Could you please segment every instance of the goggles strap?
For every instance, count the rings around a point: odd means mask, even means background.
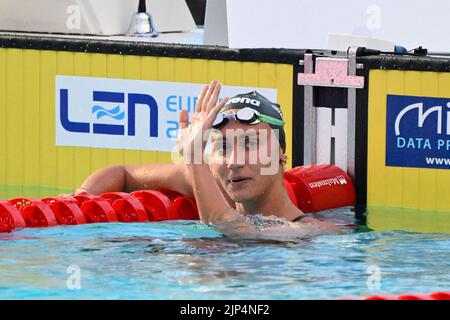
[[[226,123],[228,119],[233,118],[238,121],[245,123],[255,123],[255,120],[257,119],[263,122],[274,125],[282,127],[285,123],[284,121],[273,117],[262,114],[261,114],[257,111],[252,109],[254,113],[252,119],[246,120],[239,119],[238,114],[238,112],[230,114],[220,114],[222,118],[220,122],[214,125],[214,127],[219,127]],[[256,119],[253,118],[256,116]]]
[[[273,117],[262,114],[260,114],[258,118],[262,121],[267,123],[270,124],[278,126],[282,126],[286,123],[284,121]]]

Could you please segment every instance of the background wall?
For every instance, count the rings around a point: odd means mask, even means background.
[[[69,147],[56,147],[55,142],[55,75],[67,75],[146,80],[204,83],[217,79],[228,85],[276,88],[278,92],[278,101],[281,105],[286,118],[287,154],[291,160],[292,148],[292,111],[293,65],[284,64],[162,57],[38,50],[8,48],[0,50],[0,185],[36,185],[72,189],[79,185],[92,172],[107,165],[122,163],[145,163],[170,162],[171,153],[93,148]]]
[[[395,167],[386,166],[386,100],[388,94],[396,95],[425,97],[446,98],[450,97],[450,73],[443,72],[404,71],[390,70],[370,70],[368,117],[368,177],[367,202],[368,206],[375,205],[382,205],[418,209],[441,211],[450,211],[450,170],[442,169]],[[431,118],[426,120],[434,124]]]

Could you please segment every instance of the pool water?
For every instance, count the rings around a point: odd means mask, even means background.
[[[405,293],[423,293],[450,289],[450,235],[417,233],[401,231],[374,232],[363,226],[353,228],[344,235],[320,236],[296,244],[290,243],[235,241],[226,238],[212,228],[195,221],[169,221],[161,223],[121,223],[93,224],[17,230],[9,234],[0,234],[0,299],[314,299],[355,298],[378,294],[398,295]],[[354,214],[347,208],[322,213],[333,220],[347,223]]]

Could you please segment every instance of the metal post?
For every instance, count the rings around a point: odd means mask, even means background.
[[[313,86],[307,85],[304,88],[304,160],[304,165],[310,165],[316,163],[316,129],[317,125],[316,112],[313,105]],[[314,70],[314,63],[312,54],[305,54],[304,61],[304,74],[312,74]]]
[[[356,117],[356,88],[348,88],[348,97],[347,130],[347,172],[353,180],[355,176],[355,151]],[[356,55],[357,47],[350,47],[348,51],[348,76],[356,76]]]

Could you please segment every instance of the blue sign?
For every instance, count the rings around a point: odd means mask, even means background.
[[[128,96],[128,136],[135,136],[135,110],[137,104],[145,105],[149,107],[150,111],[149,137],[158,137],[158,104],[152,96],[145,94],[130,93]],[[69,115],[68,89],[60,89],[60,121],[64,129],[70,132],[86,133],[90,133],[90,124],[87,122],[77,122],[69,120],[68,113]],[[98,119],[106,116],[116,120],[123,120],[126,114],[121,110],[120,105],[111,109],[106,108],[96,104],[92,107],[91,112]],[[93,102],[97,102],[117,103],[121,104],[125,102],[125,94],[122,92],[93,91]],[[124,135],[124,125],[97,123],[93,123],[93,134]]]
[[[386,166],[445,169],[450,169],[450,99],[425,97],[387,95],[386,145]]]

